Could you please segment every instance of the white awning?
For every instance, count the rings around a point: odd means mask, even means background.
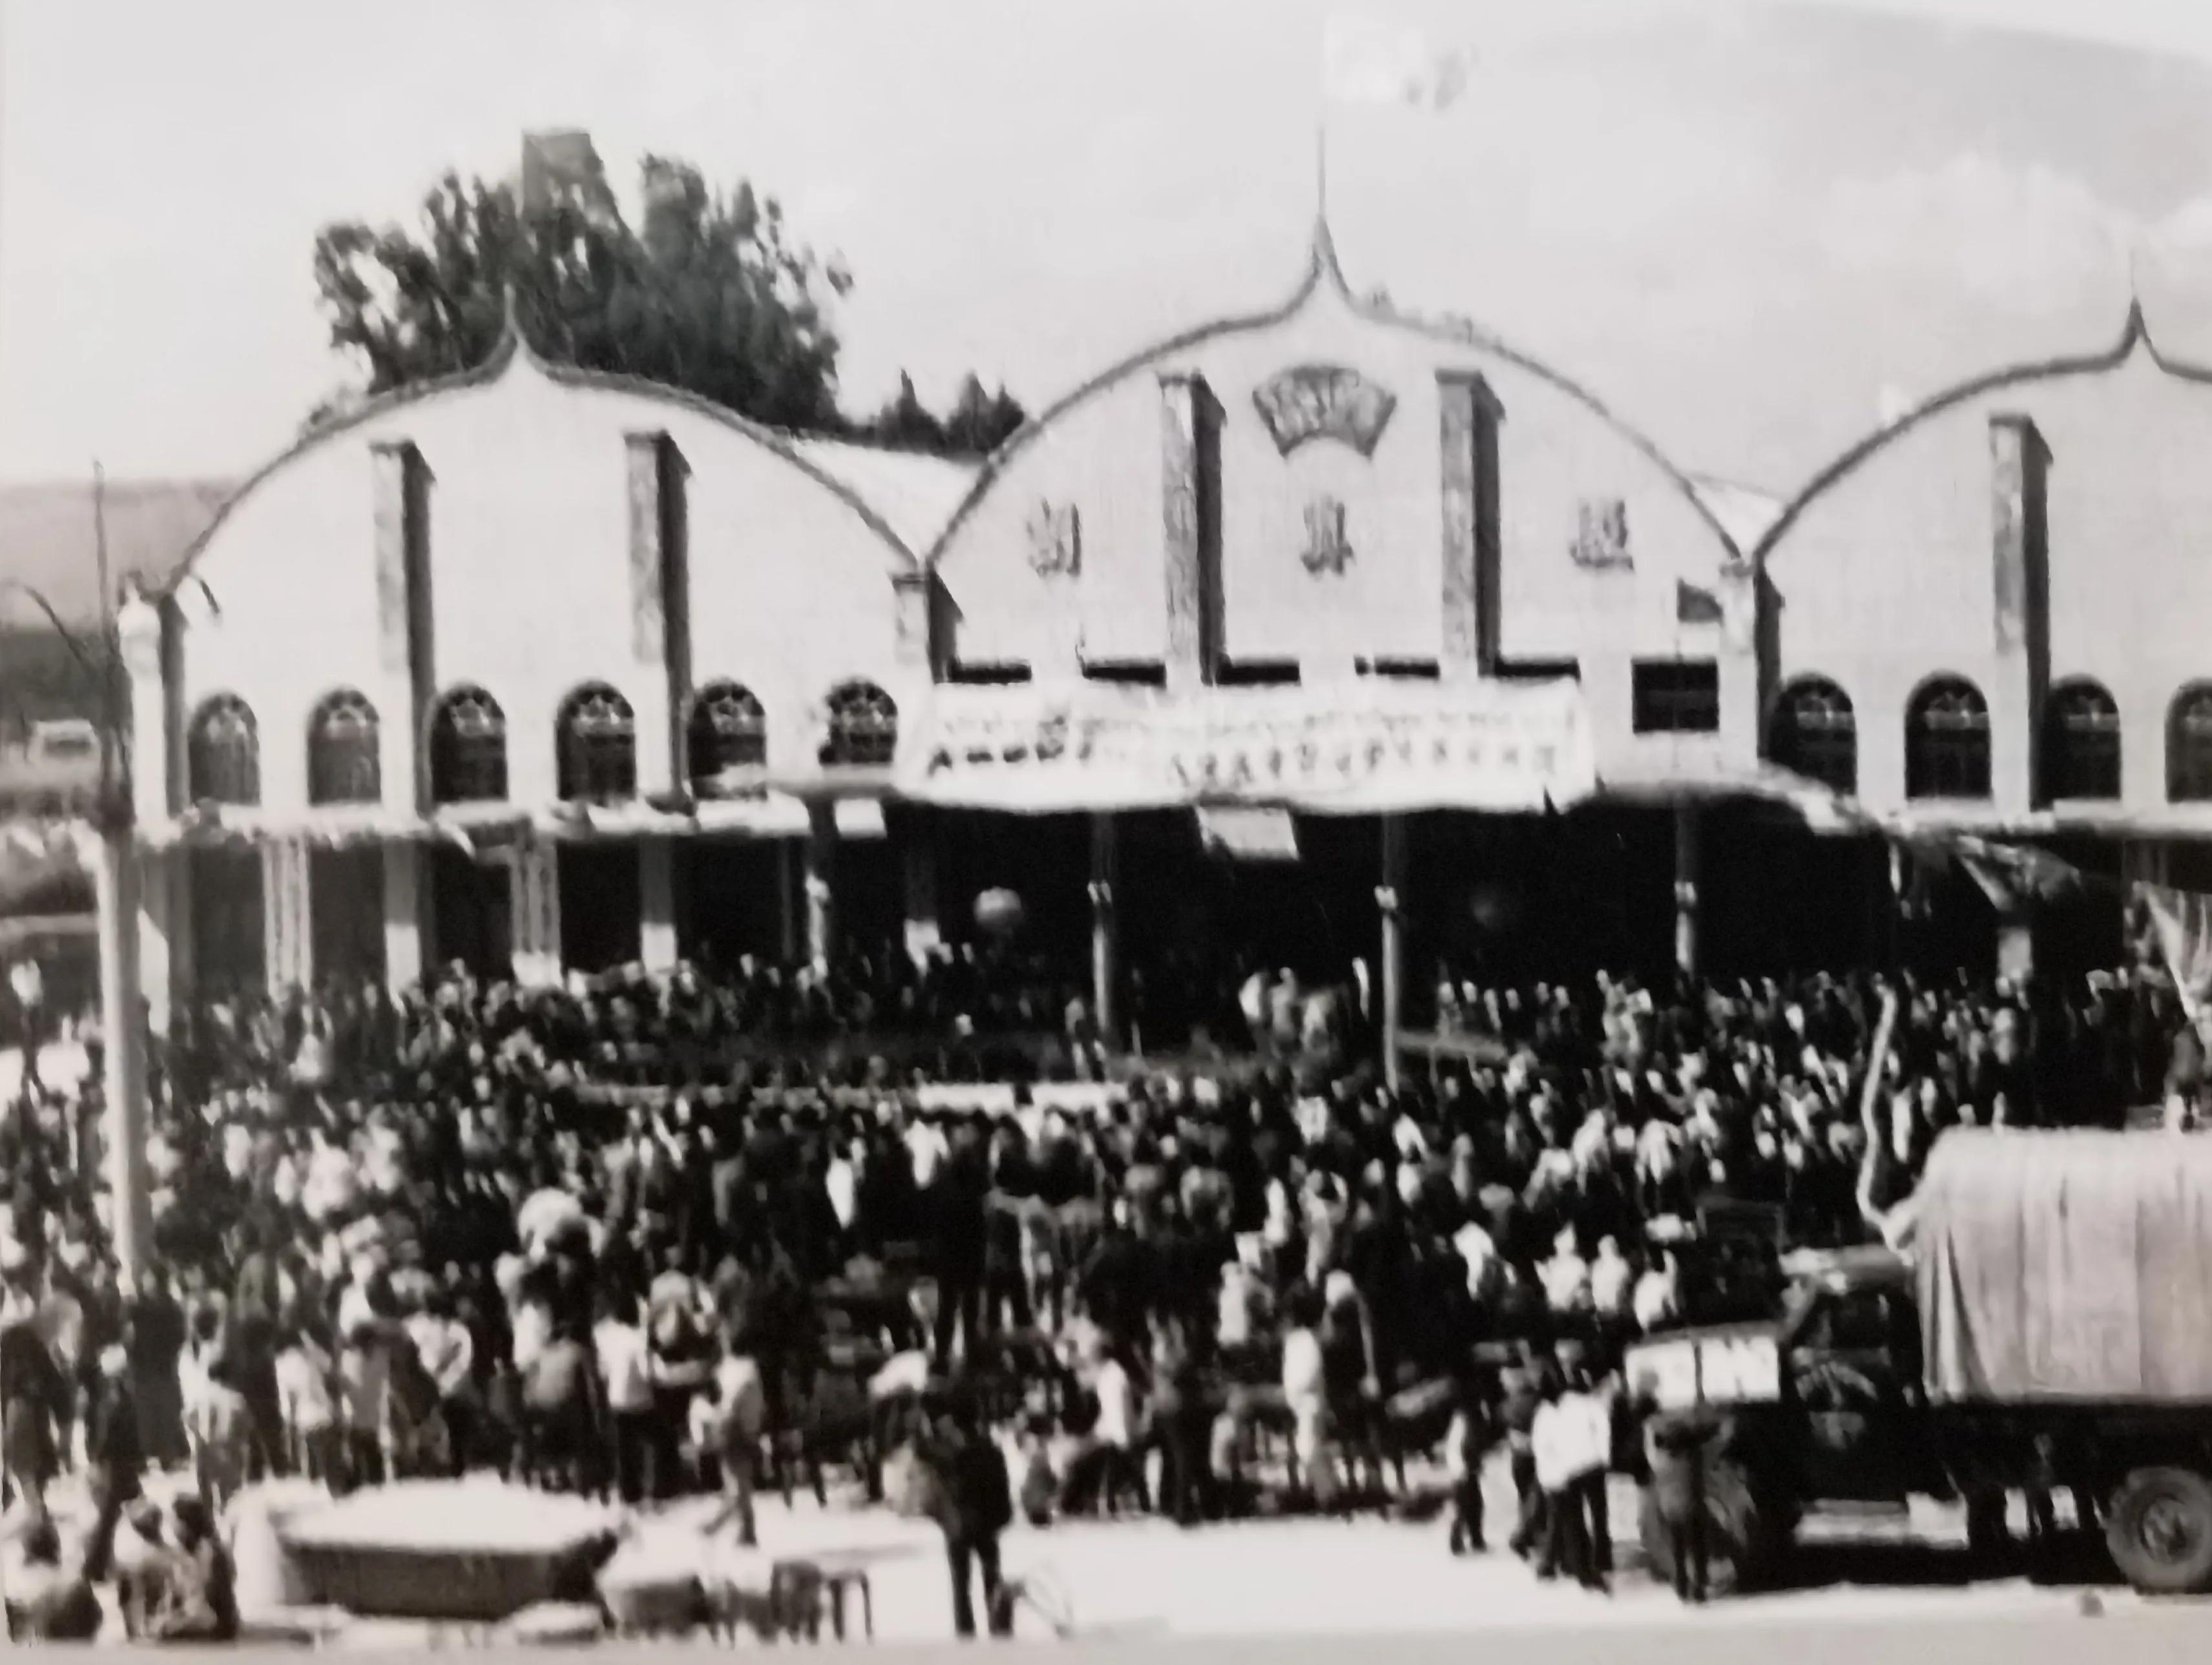
[[[1237,860],[1297,861],[1300,853],[1294,821],[1290,811],[1278,808],[1224,805],[1201,807],[1198,811],[1200,831],[1207,849]]]

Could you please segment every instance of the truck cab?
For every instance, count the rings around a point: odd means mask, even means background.
[[[1712,1543],[1740,1581],[1748,1581],[1780,1555],[1806,1508],[1825,1502],[1903,1504],[1913,1492],[1946,1494],[1949,1486],[1927,1437],[1919,1325],[1909,1266],[1886,1249],[1811,1251],[1779,1258],[1773,1316],[1764,1320],[1700,1325],[1657,1333],[1628,1350],[1624,1372],[1632,1401],[1661,1412],[1702,1411],[1717,1418],[1723,1431],[1707,1486],[1713,1517]],[[1656,1563],[1665,1555],[1664,1534],[1646,1531]]]

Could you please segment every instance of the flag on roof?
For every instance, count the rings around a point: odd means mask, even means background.
[[[1405,28],[1367,15],[1338,15],[1328,19],[1324,37],[1324,95],[1331,103],[1390,106],[1440,112],[1452,107],[1467,92],[1474,61],[1473,47],[1435,43],[1419,30]]]

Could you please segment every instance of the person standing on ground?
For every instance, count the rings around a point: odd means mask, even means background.
[[[991,1178],[983,1139],[975,1127],[963,1126],[950,1153],[939,1165],[927,1190],[932,1231],[932,1268],[938,1281],[933,1358],[939,1370],[949,1369],[956,1328],[960,1332],[963,1361],[975,1356],[984,1303],[989,1234],[988,1217]]]
[[[134,1398],[140,1416],[142,1448],[155,1466],[168,1467],[182,1461],[186,1454],[179,1361],[186,1347],[188,1331],[185,1310],[172,1291],[167,1273],[158,1266],[149,1268],[143,1285],[125,1308],[125,1341],[133,1376]]]
[[[87,1577],[97,1581],[106,1577],[117,1530],[127,1508],[140,1497],[144,1459],[140,1437],[139,1417],[125,1349],[117,1343],[102,1350],[89,1400],[85,1431],[85,1449],[96,1521],[84,1549],[83,1564]]]
[[[440,1415],[447,1431],[453,1477],[459,1478],[465,1473],[477,1443],[477,1401],[474,1373],[475,1347],[472,1334],[456,1315],[454,1298],[449,1288],[431,1290],[406,1328],[422,1365],[438,1390]]]
[[[1718,1418],[1704,1405],[1666,1413],[1647,1405],[1646,1438],[1653,1505],[1671,1549],[1674,1592],[1684,1603],[1703,1603],[1708,1597],[1709,1559],[1706,1468],[1723,1432]]]
[[[964,1640],[975,1635],[971,1575],[980,1568],[989,1628],[994,1637],[1010,1634],[1012,1616],[1003,1601],[999,1538],[1013,1516],[1011,1486],[1003,1452],[981,1427],[972,1392],[957,1387],[941,1433],[924,1442],[921,1455],[933,1476],[937,1520],[945,1535],[951,1577],[955,1634]]]
[[[1543,1491],[1538,1481],[1533,1440],[1534,1420],[1544,1402],[1534,1368],[1525,1364],[1503,1372],[1499,1421],[1503,1430],[1517,1504],[1517,1517],[1508,1545],[1515,1554],[1527,1559],[1540,1551],[1547,1533]]]
[[[609,1292],[602,1296],[600,1316],[593,1333],[596,1362],[605,1399],[610,1447],[606,1465],[623,1504],[635,1508],[646,1499],[651,1465],[647,1457],[655,1442],[655,1407],[649,1373],[648,1341],[638,1321],[635,1297]]]
[[[1544,1494],[1548,1530],[1536,1575],[1546,1581],[1565,1573],[1588,1589],[1605,1589],[1591,1543],[1583,1490],[1593,1469],[1601,1474],[1607,1454],[1604,1445],[1594,1440],[1586,1395],[1566,1389],[1554,1376],[1546,1384],[1543,1403],[1535,1416],[1532,1438],[1538,1481]]]
[[[740,1546],[752,1548],[757,1542],[754,1501],[760,1442],[766,1425],[767,1401],[761,1370],[756,1359],[733,1348],[720,1359],[707,1388],[692,1407],[701,1448],[712,1450],[725,1498],[724,1505],[702,1531],[709,1536],[733,1519],[738,1523]]]
[[[1559,1349],[1568,1389],[1565,1401],[1577,1418],[1586,1462],[1573,1487],[1576,1502],[1583,1513],[1592,1566],[1601,1581],[1613,1573],[1612,1535],[1607,1483],[1616,1443],[1616,1404],[1608,1376],[1599,1375],[1582,1346],[1565,1342]]]
[[[1497,1442],[1498,1426],[1493,1411],[1477,1372],[1470,1368],[1462,1375],[1458,1391],[1458,1406],[1446,1437],[1446,1460],[1453,1489],[1453,1510],[1449,1542],[1451,1554],[1481,1553],[1486,1551],[1483,1472],[1489,1453]]]
[[[43,1506],[46,1490],[59,1469],[56,1426],[70,1389],[37,1329],[34,1310],[26,1296],[19,1301],[13,1287],[0,1303],[0,1470],[4,1470],[5,1500]]]

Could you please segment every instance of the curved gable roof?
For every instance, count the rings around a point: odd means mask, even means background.
[[[1815,501],[1881,452],[1944,413],[1978,398],[2014,387],[2073,377],[2106,374],[2121,368],[2138,350],[2145,351],[2160,371],[2179,380],[2212,386],[2212,370],[2168,355],[2157,348],[2139,298],[2132,298],[2122,332],[2113,345],[2102,352],[2017,363],[1973,377],[1932,396],[1856,442],[1820,471],[1785,505],[1758,544],[1756,555],[1762,562]]]
[[[531,348],[520,328],[510,296],[501,337],[482,362],[466,369],[385,392],[328,423],[312,428],[246,478],[222,504],[155,595],[171,596],[191,577],[198,559],[233,513],[259,485],[307,452],[392,411],[457,392],[490,386],[519,362],[556,385],[585,390],[629,394],[666,404],[718,423],[764,447],[827,490],[885,543],[904,569],[915,570],[921,565],[915,551],[882,514],[839,476],[800,450],[801,441],[698,395],[641,377],[588,370],[543,359]]]
[[[1692,477],[1665,456],[1653,441],[1575,380],[1462,319],[1425,319],[1380,300],[1361,301],[1351,293],[1325,216],[1316,219],[1306,272],[1288,299],[1266,312],[1221,319],[1161,340],[1110,366],[1031,418],[983,463],[972,488],[942,528],[924,560],[933,568],[978,504],[1012,462],[1050,425],[1072,410],[1163,359],[1217,339],[1270,328],[1290,320],[1326,285],[1362,322],[1399,330],[1439,343],[1476,349],[1528,374],[1583,406],[1663,474],[1715,534],[1731,562],[1747,555]]]

